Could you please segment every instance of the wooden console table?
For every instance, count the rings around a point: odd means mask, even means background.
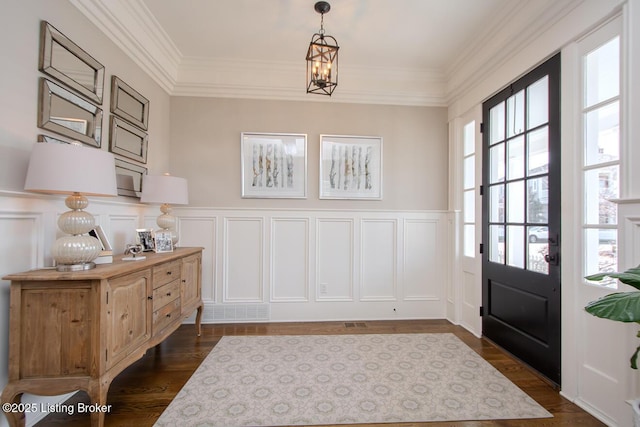
[[[180,326],[184,318],[190,316],[197,308],[196,327],[199,336],[203,304],[201,296],[201,272],[202,248],[177,248],[171,253],[144,253],[146,260],[122,261],[122,256],[114,257],[113,264],[102,264],[91,270],[78,272],[59,272],[54,269],[44,269],[9,275],[2,279],[11,281],[10,300],[9,381],[1,396],[4,411],[11,426],[24,426],[25,412],[35,408],[21,404],[22,393],[52,396],[78,390],[87,392],[92,401],[91,426],[103,426],[108,389],[114,377],[145,354],[148,349],[160,343]]]

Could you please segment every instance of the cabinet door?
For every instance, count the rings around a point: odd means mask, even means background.
[[[186,310],[192,311],[199,303],[201,299],[201,254],[196,254],[185,258],[182,261],[181,284],[181,298],[183,310],[183,314],[187,315]]]
[[[151,323],[151,297],[151,270],[144,270],[109,281],[107,299],[107,342],[106,363],[109,368],[120,361],[128,355],[136,351],[150,337]]]

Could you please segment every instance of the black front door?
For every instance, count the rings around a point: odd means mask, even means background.
[[[482,265],[483,335],[538,371],[556,384],[560,384],[560,342],[561,336],[560,293],[560,55],[558,54],[483,103],[483,244]]]

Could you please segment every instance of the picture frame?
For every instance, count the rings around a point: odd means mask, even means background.
[[[105,67],[66,36],[46,21],[41,21],[41,33],[39,67],[40,71],[47,74],[88,99],[101,105],[103,100]]]
[[[155,234],[155,253],[162,253],[173,252],[172,231],[157,231]]]
[[[343,199],[382,200],[383,194],[383,141],[382,137],[370,136],[328,135],[322,134],[320,138],[319,199]]]
[[[110,121],[109,148],[112,153],[117,154],[132,160],[138,161],[146,164],[147,156],[148,136],[146,132],[112,115],[111,114]]]
[[[116,177],[117,191],[118,195],[139,198],[141,194],[143,177],[147,174],[147,168],[139,165],[135,164],[116,158],[115,161]]]
[[[112,255],[113,251],[112,247],[108,239],[101,226],[97,225],[88,233],[91,236],[96,238],[100,242],[102,251],[101,256],[108,255]]]
[[[117,76],[113,75],[111,79],[111,98],[110,111],[114,114],[143,130],[148,130],[149,110],[149,100],[123,81]]]
[[[276,198],[305,199],[307,195],[307,135],[291,133],[265,133],[243,132],[241,136],[241,197],[246,198]]]
[[[152,229],[136,229],[136,240],[138,244],[142,245],[143,249],[143,252],[154,251],[155,247],[153,231]]]

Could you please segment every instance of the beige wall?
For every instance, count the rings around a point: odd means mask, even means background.
[[[250,208],[343,209],[388,210],[447,210],[448,184],[447,112],[446,108],[388,106],[316,102],[270,101],[189,97],[172,97],[171,102],[171,114],[170,173],[188,178],[191,206]],[[240,132],[307,133],[308,190],[306,200],[276,199],[242,199],[240,181]],[[319,134],[379,136],[383,137],[383,201],[369,201],[319,200]],[[162,173],[167,171],[149,169],[150,174]]]

